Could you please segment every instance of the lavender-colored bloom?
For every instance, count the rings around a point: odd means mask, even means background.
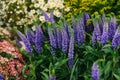
[[[84,18],[85,24],[90,18],[90,17],[88,13],[86,11],[84,14],[85,20]]]
[[[32,53],[33,49],[32,46],[25,36],[19,31],[17,31],[17,33],[24,43],[26,48],[26,51]]]
[[[51,75],[50,74],[50,79],[48,80],[56,80],[56,77]]]
[[[117,48],[120,43],[120,28],[118,26],[118,29],[117,29],[112,41],[112,48],[115,49]]]
[[[30,29],[26,29],[26,31],[27,41],[28,39],[32,46],[34,43],[34,38],[35,38],[33,33],[34,32],[30,31]]]
[[[62,33],[60,29],[57,29],[57,44],[58,48],[62,48]]]
[[[73,67],[74,63],[74,35],[72,35],[74,33],[71,33],[70,43],[69,46],[68,58],[70,58],[70,61],[69,59],[68,63],[70,69]]]
[[[96,42],[100,42],[101,40],[101,33],[98,22],[95,22],[94,25],[94,29],[92,37],[92,40],[93,44],[96,44]]]
[[[91,23],[89,25],[88,22],[90,19],[90,17],[88,13],[86,11],[84,14],[84,18],[85,30],[87,32],[92,32],[93,31],[93,27]]]
[[[103,32],[101,37],[101,41],[102,45],[105,45],[107,43],[108,39],[108,23],[105,23],[103,27]]]
[[[38,26],[37,25],[36,30],[35,41],[36,51],[39,52],[41,51],[43,38],[43,34],[42,29]]]
[[[74,30],[74,39],[76,43],[77,41],[77,25],[75,19],[73,17],[72,26]]]
[[[67,32],[64,28],[62,31],[62,51],[65,53],[69,52],[68,51],[69,44],[69,40]]]
[[[116,18],[114,17],[110,20],[109,25],[109,39],[112,40],[114,35],[117,28]]]
[[[15,40],[17,45],[18,45],[21,49],[22,45],[16,36],[15,35]]]
[[[66,31],[68,35],[69,40],[70,38],[70,29],[67,23],[64,21],[63,24],[64,28]]]
[[[83,19],[81,19],[83,18],[79,19],[79,22],[77,28],[77,43],[80,45],[84,44],[85,34],[85,32],[83,23]]]
[[[95,63],[93,63],[92,68],[92,76],[93,80],[99,80],[99,72],[98,65]]]
[[[47,21],[52,22],[50,23],[54,23],[54,19],[52,11],[50,14],[50,18],[45,12],[42,12],[42,13]]]
[[[57,48],[57,45],[55,37],[52,30],[49,28],[48,27],[48,31],[50,43],[53,48]]]
[[[0,73],[0,80],[4,80],[4,76]]]
[[[97,43],[97,38],[95,32],[95,30],[92,35],[92,43],[95,44]]]

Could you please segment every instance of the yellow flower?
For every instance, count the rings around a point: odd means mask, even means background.
[[[69,12],[70,10],[70,8],[68,7],[64,9],[64,11]]]

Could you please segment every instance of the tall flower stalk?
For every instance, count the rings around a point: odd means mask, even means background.
[[[117,48],[120,43],[120,27],[118,27],[118,29],[116,31],[112,41],[112,48],[115,49]]]
[[[83,19],[84,18],[80,18],[78,23],[77,30],[77,43],[80,45],[84,44],[85,34],[84,26]]]
[[[99,69],[97,64],[95,63],[93,63],[92,68],[92,79],[95,80],[99,80]]]
[[[31,44],[27,38],[26,38],[24,34],[23,34],[19,31],[17,31],[17,33],[24,43],[25,45],[26,51],[32,53],[33,49]]]
[[[53,49],[57,48],[57,43],[56,38],[54,34],[52,29],[49,27],[48,28],[48,34],[49,36],[50,44],[52,47],[51,48],[52,54],[55,54],[55,50]]]
[[[76,43],[77,41],[77,24],[75,18],[73,18],[72,21],[72,27],[74,30],[74,39]]]
[[[74,32],[71,28],[71,31],[70,42],[69,47],[68,58],[70,58],[70,61],[69,59],[68,63],[70,69],[73,67],[74,63]]]
[[[99,21],[95,22],[94,23],[94,30],[92,36],[92,43],[95,44],[96,44],[96,43],[101,41],[101,32],[98,22]]]
[[[69,39],[67,31],[66,32],[65,28],[63,28],[62,33],[62,51],[65,53],[69,52],[68,51],[69,43]]]
[[[103,32],[101,37],[101,41],[102,45],[105,45],[108,41],[108,24],[109,23],[105,22],[103,28]]]
[[[41,52],[42,44],[42,43],[44,36],[42,30],[39,26],[36,26],[36,31],[35,40],[35,44],[36,50],[39,54]]]
[[[111,20],[109,22],[109,39],[112,40],[115,34],[117,27],[116,18],[115,17],[111,18]]]

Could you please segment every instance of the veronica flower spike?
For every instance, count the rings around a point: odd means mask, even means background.
[[[69,46],[68,58],[70,58],[69,62],[68,60],[68,65],[71,70],[74,64],[74,32],[71,28],[71,34]]]
[[[37,26],[36,29],[35,42],[35,44],[37,52],[41,52],[42,43],[43,37],[44,36],[41,28],[39,27],[41,26]]]
[[[26,48],[26,51],[32,53],[33,49],[31,44],[24,34],[23,34],[19,31],[17,31],[17,33],[24,43]]]
[[[5,80],[3,75],[0,73],[0,80]]]
[[[119,26],[115,33],[115,34],[112,40],[112,48],[115,49],[117,48],[120,43],[120,26]]]
[[[106,44],[108,40],[108,24],[109,23],[105,22],[103,28],[103,32],[101,37],[101,41],[102,45]]]
[[[95,80],[99,80],[99,72],[98,65],[95,63],[93,63],[92,68],[92,79]]]

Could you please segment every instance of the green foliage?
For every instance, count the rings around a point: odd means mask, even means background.
[[[68,20],[69,21],[71,16],[74,14],[74,15],[78,15],[80,13],[85,11],[92,15],[96,14],[96,12],[99,14],[104,14],[102,13],[109,14],[115,14],[116,15],[119,22],[120,22],[120,14],[119,16],[120,12],[120,8],[119,10],[120,4],[120,0],[109,0],[111,1],[107,0],[65,0],[64,4],[66,5],[64,6],[70,7],[70,9],[69,13],[65,12],[63,12],[66,16],[66,17]]]

